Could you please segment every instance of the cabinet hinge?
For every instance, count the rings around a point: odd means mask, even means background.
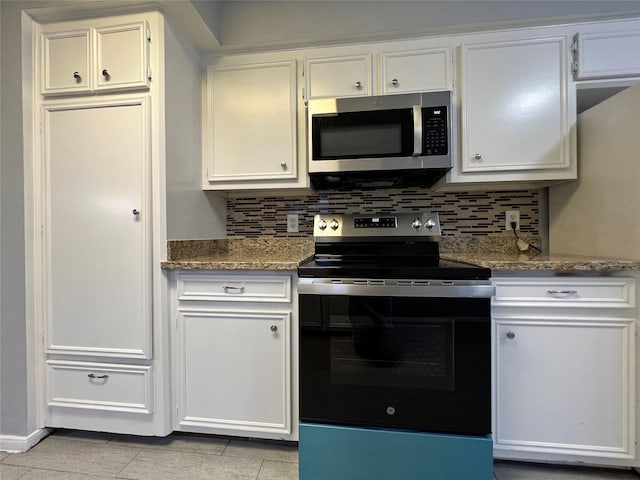
[[[578,44],[577,40],[574,40],[571,44],[571,52],[575,54],[578,50]]]
[[[572,63],[571,61],[571,72],[572,74],[576,74],[578,71],[578,63],[577,61],[573,61]]]
[[[301,90],[302,98],[303,102],[305,99],[305,90],[304,86]]]
[[[152,79],[152,75],[151,68],[147,68],[147,74],[148,80],[151,80]]]
[[[303,78],[305,75],[305,65],[303,62],[301,70]]]
[[[146,35],[148,42],[151,42],[151,31],[149,26],[147,23],[146,28]]]

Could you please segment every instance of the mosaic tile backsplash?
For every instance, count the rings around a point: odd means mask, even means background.
[[[264,236],[285,237],[300,237],[312,235],[314,215],[318,213],[356,213],[369,214],[395,212],[410,212],[431,211],[439,214],[443,236],[476,236],[505,234],[505,210],[520,210],[520,231],[528,236],[539,236],[539,190],[523,191],[477,192],[464,193],[456,192],[436,192],[419,188],[402,189],[343,192],[338,191],[300,197],[276,196],[233,198],[227,199],[227,235],[251,238]],[[287,214],[299,214],[299,233],[286,233]]]

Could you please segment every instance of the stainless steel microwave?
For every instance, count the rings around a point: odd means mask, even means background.
[[[347,98],[310,100],[308,107],[309,173],[315,187],[346,188],[360,186],[430,185],[452,167],[452,100],[450,91]]]

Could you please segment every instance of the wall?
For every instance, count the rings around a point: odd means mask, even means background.
[[[55,2],[27,1],[0,1],[1,22],[0,39],[0,95],[2,107],[0,111],[0,325],[0,434],[22,436],[28,433],[28,421],[27,346],[28,342],[25,318],[25,245],[23,141],[22,83],[21,30],[22,9],[50,6]]]
[[[317,213],[369,213],[431,211],[439,213],[444,235],[487,235],[505,234],[505,210],[520,210],[521,232],[539,237],[540,194],[539,190],[504,192],[440,193],[418,188],[402,189],[342,192],[337,191],[302,197],[252,197],[228,199],[227,220],[227,236],[257,237],[261,235],[282,236],[308,236],[312,234],[313,216]],[[300,225],[298,234],[286,234],[286,217],[287,213],[299,213]]]

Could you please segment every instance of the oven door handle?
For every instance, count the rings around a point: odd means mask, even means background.
[[[393,296],[406,297],[456,298],[491,298],[495,293],[495,286],[490,283],[480,283],[457,285],[448,285],[410,286],[368,285],[333,283],[306,283],[302,281],[298,285],[298,293],[310,295],[334,295],[367,296],[382,296],[389,297]]]

